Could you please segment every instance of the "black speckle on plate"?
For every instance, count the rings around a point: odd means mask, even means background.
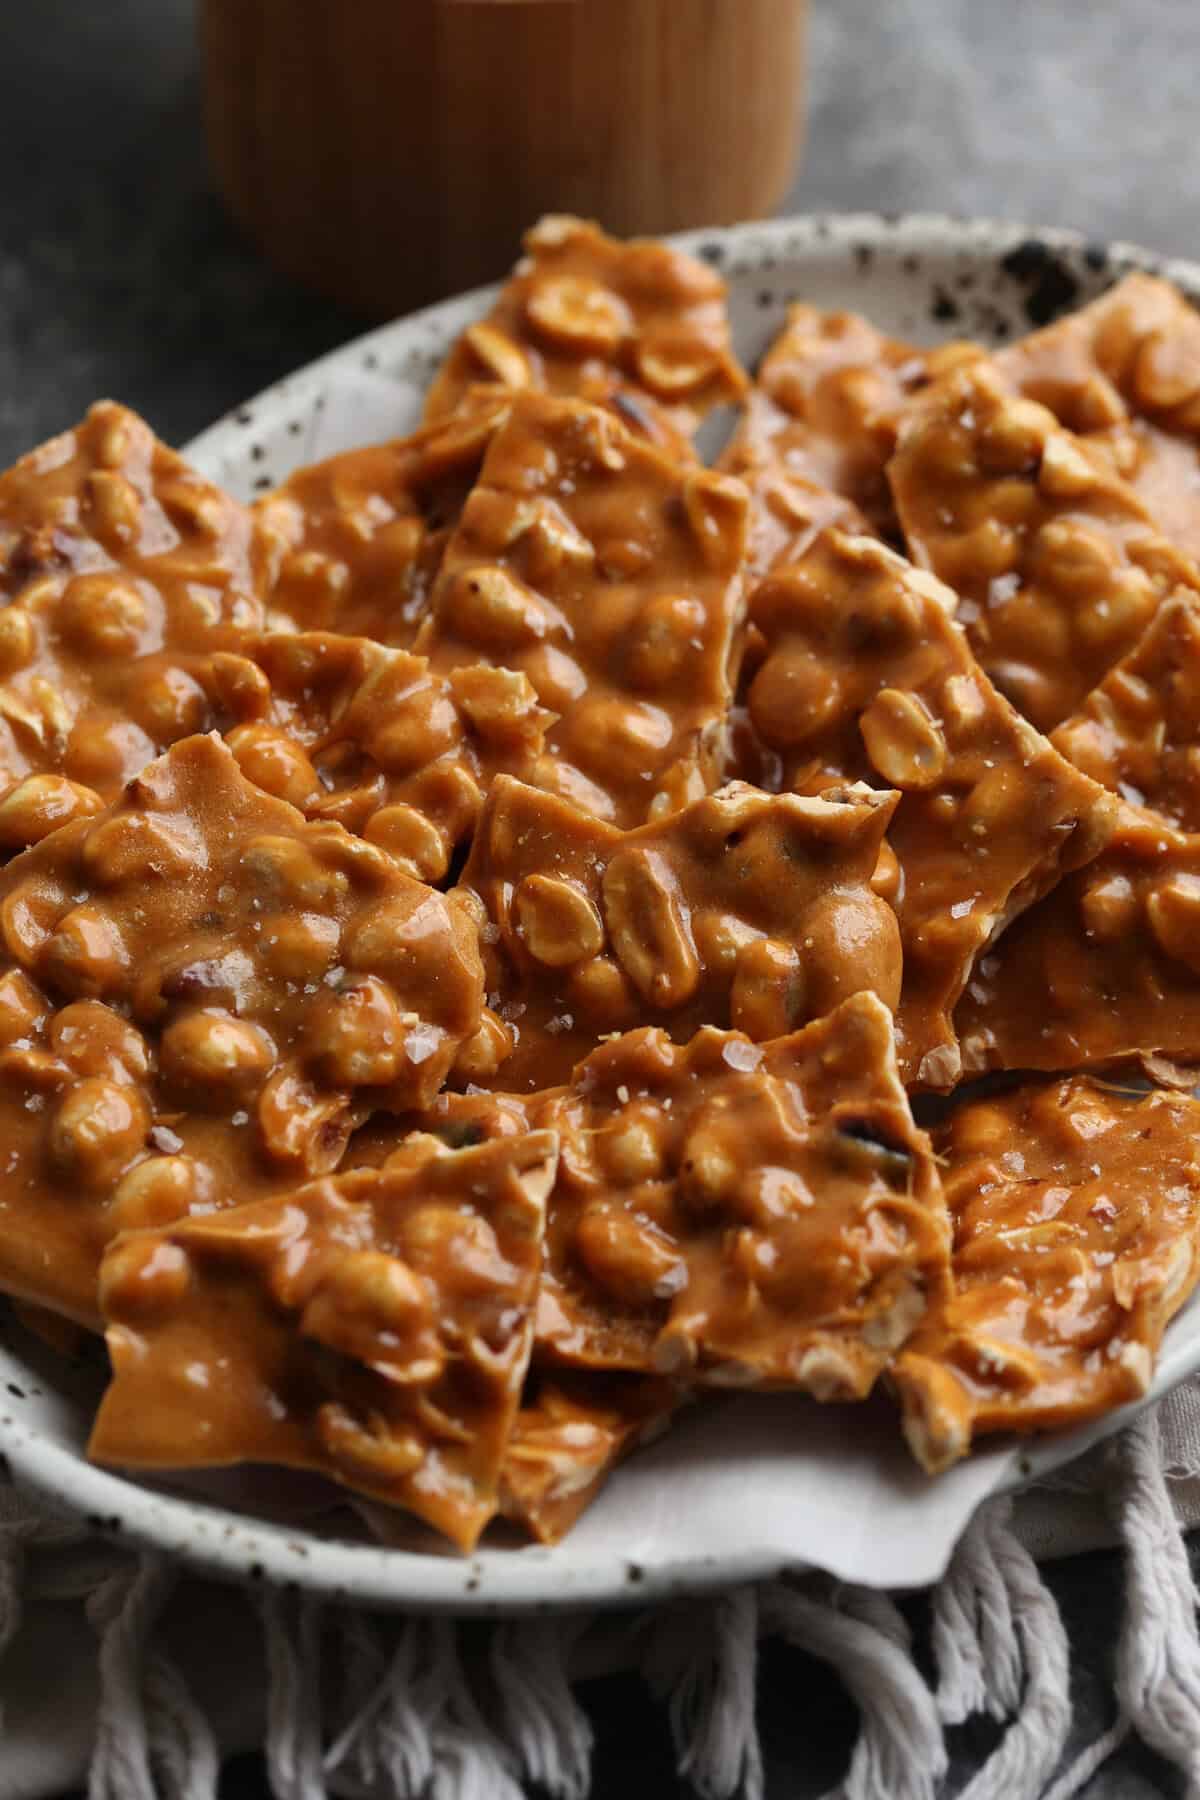
[[[725,247],[720,241],[711,240],[699,246],[699,254],[701,258],[715,267],[720,267],[725,259]]]
[[[1026,289],[1023,306],[1030,323],[1035,327],[1047,324],[1076,304],[1080,289],[1079,280],[1063,255],[1040,239],[1030,238],[1018,244],[1000,260],[1000,266],[1007,275]]]
[[[866,272],[872,264],[874,255],[873,246],[863,243],[854,246],[854,255],[856,266],[860,272]]]
[[[961,317],[959,304],[945,288],[939,284],[934,286],[930,309],[931,316],[935,322],[946,324],[957,320]]]
[[[294,419],[290,421],[287,428],[290,435],[296,437],[300,436],[303,430],[303,425],[301,421]]]
[[[6,1384],[9,1394],[18,1399],[26,1399],[25,1391],[18,1385],[12,1382]]]
[[[774,304],[774,295],[772,291],[767,289],[763,289],[758,292],[756,298],[757,304],[760,309],[768,309]]]
[[[270,474],[263,474],[255,478],[253,483],[253,487],[256,492],[261,492],[269,490],[274,485]]]
[[[629,1562],[626,1567],[626,1578],[629,1583],[634,1584],[639,1583],[644,1579],[645,1571],[642,1565],[635,1562]]]
[[[968,292],[974,287],[977,279],[976,274],[972,269],[959,274],[956,278],[955,285],[961,292]]]
[[[247,426],[253,422],[253,412],[251,408],[247,406],[243,406],[236,411],[233,416],[236,422],[240,425]]]
[[[902,272],[909,275],[914,275],[920,270],[921,260],[918,254],[908,253],[901,258],[900,267]]]
[[[1093,243],[1086,246],[1083,253],[1083,260],[1087,268],[1095,272],[1103,270],[1107,265],[1109,259],[1108,250],[1104,245]]]
[[[376,370],[380,365],[380,359],[378,353],[372,350],[365,353],[363,359],[363,367],[369,370]]]
[[[252,461],[257,462],[261,462],[264,460],[266,453],[264,446],[259,443],[254,443],[250,449],[250,456]]]

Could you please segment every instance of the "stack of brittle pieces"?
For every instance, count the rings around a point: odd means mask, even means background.
[[[686,254],[555,217],[538,224],[492,310],[454,345],[412,436],[333,457],[246,509],[188,468],[136,416],[110,403],[0,477],[0,1116],[0,1284],[35,1329],[104,1331],[112,1372],[89,1447],[99,1461],[145,1471],[263,1462],[307,1469],[416,1516],[464,1550],[498,1517],[547,1542],[567,1531],[617,1461],[708,1390],[792,1389],[829,1402],[893,1393],[914,1455],[934,1473],[988,1432],[1062,1428],[1145,1392],[1164,1327],[1200,1273],[1200,920],[1200,319],[1166,283],[1133,275],[1081,311],[1002,351],[897,344],[862,319],[797,306],[751,383],[734,358],[721,281]],[[699,461],[692,437],[713,409],[741,410],[717,468]]]

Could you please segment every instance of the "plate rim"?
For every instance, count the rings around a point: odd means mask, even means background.
[[[554,1612],[568,1607],[630,1605],[771,1578],[809,1566],[751,1547],[641,1566],[608,1552],[573,1565],[564,1546],[479,1551],[466,1558],[316,1537],[300,1525],[261,1520],[187,1496],[171,1494],[95,1464],[4,1410],[0,1415],[0,1452],[16,1482],[120,1543],[176,1556],[186,1565],[224,1580],[285,1586],[388,1610],[481,1614]],[[738,275],[816,253],[837,254],[863,242],[913,255],[955,248],[994,257],[1029,242],[1078,257],[1095,251],[1112,270],[1138,269],[1165,276],[1200,304],[1200,262],[1162,255],[1123,240],[1101,241],[1069,228],[1032,226],[1013,220],[932,212],[860,213],[811,213],[677,233],[665,240],[711,260],[723,275]],[[482,311],[496,291],[496,284],[470,290],[372,328],[276,381],[225,414],[181,449],[200,470],[212,469],[235,431],[240,434],[259,409],[319,392],[333,371],[387,349],[395,336],[417,338],[451,314]],[[1116,1432],[1200,1367],[1200,1328],[1190,1344],[1171,1345],[1169,1328],[1153,1382],[1141,1398],[1073,1432],[984,1449],[997,1468],[989,1498],[1040,1479]]]

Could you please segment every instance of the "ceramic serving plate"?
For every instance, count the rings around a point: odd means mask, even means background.
[[[1126,1411],[1083,1432],[1018,1446],[998,1443],[933,1482],[908,1460],[888,1405],[827,1409],[791,1396],[734,1397],[684,1417],[672,1432],[620,1469],[566,1542],[552,1549],[490,1543],[471,1558],[457,1557],[401,1521],[396,1541],[384,1547],[326,1487],[285,1476],[230,1474],[171,1484],[140,1482],[89,1465],[82,1454],[105,1370],[98,1346],[69,1367],[3,1313],[0,1317],[0,1447],[18,1481],[86,1515],[95,1528],[174,1553],[227,1577],[287,1583],[385,1606],[483,1612],[643,1600],[817,1564],[845,1578],[882,1585],[923,1585],[939,1575],[964,1524],[982,1498],[1065,1461],[1126,1422]],[[751,366],[781,326],[790,301],[861,310],[885,330],[922,343],[960,335],[1000,344],[1093,297],[1132,267],[1162,271],[1200,303],[1200,265],[1160,261],[1128,246],[1100,247],[1068,234],[932,217],[810,217],[695,234],[682,241],[727,277],[736,348]],[[186,452],[205,473],[247,500],[275,485],[299,464],[406,432],[417,419],[423,389],[456,334],[490,302],[482,290],[385,326],[277,384],[205,432]],[[1171,1324],[1149,1401],[1200,1368],[1200,1299]]]

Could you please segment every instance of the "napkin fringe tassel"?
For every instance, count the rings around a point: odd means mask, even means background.
[[[947,1731],[982,1713],[1003,1728],[993,1751],[955,1800],[1071,1800],[1131,1731],[1184,1772],[1192,1800],[1200,1800],[1200,1651],[1196,1589],[1164,1474],[1159,1418],[1149,1410],[1107,1449],[1106,1500],[1126,1557],[1125,1610],[1116,1652],[1114,1721],[1061,1769],[1071,1728],[1069,1639],[1054,1598],[1013,1529],[1011,1499],[991,1500],[975,1516],[928,1601],[928,1667],[915,1650],[909,1615],[884,1593],[815,1575],[787,1578],[621,1618],[561,1615],[490,1624],[371,1615],[279,1588],[257,1593],[268,1679],[264,1746],[271,1786],[279,1800],[520,1800],[533,1790],[557,1800],[587,1800],[593,1734],[573,1687],[600,1663],[638,1668],[667,1713],[680,1772],[704,1800],[764,1800],[763,1763],[755,1717],[759,1646],[777,1638],[830,1665],[856,1702],[862,1723],[846,1775],[827,1800],[949,1800]],[[164,1645],[161,1620],[179,1577],[165,1557],[111,1550],[91,1583],[85,1610],[98,1637],[99,1700],[87,1800],[216,1800],[220,1758],[215,1734]],[[19,1636],[23,1595],[56,1590],[38,1559],[77,1553],[83,1528],[37,1504],[8,1496],[0,1521],[0,1652]]]

